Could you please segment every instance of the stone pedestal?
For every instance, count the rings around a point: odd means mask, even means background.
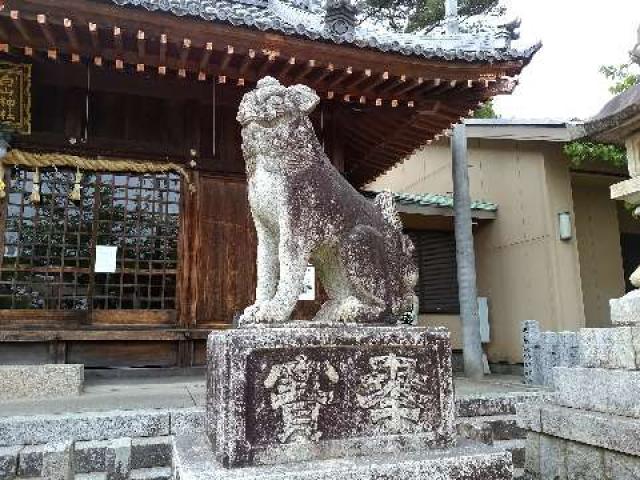
[[[176,438],[174,456],[175,477],[184,480],[303,480],[398,480],[455,479],[512,480],[511,453],[484,446],[455,445],[454,414],[450,340],[447,330],[410,327],[325,326],[317,327],[295,322],[279,328],[244,328],[210,334],[208,345],[208,361],[206,434]]]
[[[218,461],[228,467],[269,464],[449,447],[454,443],[454,408],[449,337],[447,331],[401,327],[340,327],[300,328],[254,328],[212,333],[209,338],[209,363],[207,417],[207,432]]]
[[[633,297],[611,301],[612,319],[616,319],[616,323],[628,325],[601,329],[583,329],[578,333],[579,353],[579,367],[555,367],[553,374],[556,393],[553,402],[538,405],[524,404],[517,406],[519,426],[528,431],[526,454],[526,470],[532,478],[544,480],[564,480],[578,478],[588,480],[612,479],[621,480],[640,478],[640,340],[639,309],[632,308],[635,301]]]

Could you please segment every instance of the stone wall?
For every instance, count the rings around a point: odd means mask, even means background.
[[[524,380],[525,384],[553,385],[553,367],[569,367],[577,365],[579,353],[578,348],[578,334],[574,332],[562,332],[540,331],[538,321],[529,320],[522,323],[523,358],[524,362]]]

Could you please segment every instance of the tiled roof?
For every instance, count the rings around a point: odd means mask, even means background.
[[[453,208],[454,204],[452,195],[424,193],[419,194],[392,192],[397,203],[404,205],[411,205],[427,207]],[[498,211],[498,205],[490,202],[476,200],[472,202],[471,206],[472,210],[476,210],[494,212]],[[380,192],[370,191],[363,191],[364,196],[372,197]]]
[[[514,37],[513,27],[504,26],[451,35],[440,30],[428,35],[416,33],[399,33],[388,30],[371,22],[360,22],[353,31],[338,35],[324,28],[324,8],[315,0],[120,0],[110,0],[119,5],[142,7],[152,11],[168,12],[178,16],[188,16],[266,31],[272,31],[340,44],[347,44],[387,52],[433,59],[472,61],[494,61],[529,60],[540,47],[539,43],[523,50],[511,48],[511,41]]]

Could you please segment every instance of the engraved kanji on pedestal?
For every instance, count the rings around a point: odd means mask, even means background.
[[[421,412],[429,398],[427,391],[427,378],[417,373],[417,359],[399,356],[393,354],[373,357],[368,360],[372,372],[363,377],[360,386],[360,390],[356,397],[361,408],[368,410],[372,423],[382,426],[389,433],[405,431],[412,426],[419,423]]]
[[[272,366],[263,386],[271,391],[271,407],[275,410],[280,410],[282,415],[282,430],[278,435],[278,439],[282,443],[318,441],[322,436],[318,428],[318,418],[321,407],[330,404],[334,398],[333,390],[323,389],[321,385],[322,376],[331,385],[336,384],[339,379],[338,371],[327,361],[314,361],[303,355],[298,355],[293,361]]]

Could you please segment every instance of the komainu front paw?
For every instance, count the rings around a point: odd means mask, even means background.
[[[261,303],[256,303],[246,308],[238,320],[238,326],[241,327],[251,325],[258,323],[256,315],[260,308]]]

